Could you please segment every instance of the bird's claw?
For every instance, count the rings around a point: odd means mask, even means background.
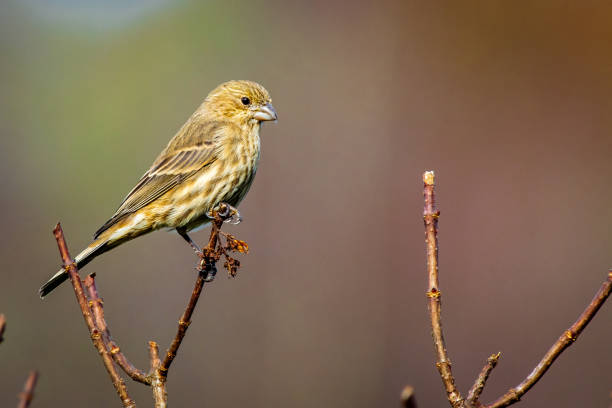
[[[216,262],[208,263],[206,259],[203,258],[200,263],[200,264],[199,268],[195,268],[199,271],[200,274],[205,275],[204,281],[207,282],[212,282],[214,279],[217,273]]]
[[[206,214],[208,218],[213,219],[215,218],[215,214],[219,215],[223,220],[223,222],[235,225],[240,223],[243,220],[238,210],[234,207],[226,203],[220,203],[216,209],[210,211]]]
[[[216,273],[216,268],[208,272],[207,276],[205,277],[204,281],[208,283],[213,281],[215,279]]]
[[[242,218],[240,214],[237,209],[233,208],[233,212],[229,214],[231,215],[223,222],[228,223],[234,225],[235,225],[239,224],[242,220]]]

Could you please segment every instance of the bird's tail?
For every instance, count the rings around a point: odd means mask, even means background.
[[[108,250],[108,239],[98,239],[93,242],[86,248],[76,256],[75,261],[77,268],[81,269],[83,267],[97,256]],[[69,278],[69,276],[65,269],[60,269],[57,273],[48,280],[39,290],[39,294],[41,299]]]

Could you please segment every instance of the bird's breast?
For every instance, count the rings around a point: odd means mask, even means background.
[[[240,203],[250,188],[256,172],[260,153],[260,143],[258,131],[254,131],[246,137],[231,140],[221,147],[217,159],[180,185],[174,194],[169,194],[169,210],[166,222],[167,226],[175,228],[185,226],[189,229],[194,228],[208,220],[205,214],[221,202],[236,206]]]

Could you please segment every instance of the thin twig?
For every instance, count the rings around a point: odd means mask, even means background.
[[[34,396],[34,391],[38,378],[38,371],[31,371],[24,385],[24,388],[22,392],[19,396],[19,401],[18,408],[28,408]]]
[[[151,387],[152,387],[155,404],[155,408],[167,408],[167,394],[165,385],[166,379],[159,370],[161,363],[159,356],[158,346],[156,342],[150,340],[149,344],[149,348],[151,372]]]
[[[481,371],[474,384],[470,390],[469,390],[466,402],[469,407],[479,407],[483,405],[478,401],[481,394],[488,378],[490,374],[497,364],[501,353],[499,352],[496,354],[492,354],[487,360],[487,362]]]
[[[121,351],[118,345],[113,341],[104,316],[103,306],[103,302],[98,293],[95,283],[95,273],[87,276],[84,282],[86,288],[89,296],[89,304],[94,316],[96,326],[100,331],[102,340],[114,361],[124,372],[134,380],[141,383],[149,385],[150,381],[146,374],[134,366]]]
[[[3,335],[6,328],[6,319],[4,314],[0,314],[0,343],[2,343],[3,339]]]
[[[423,174],[424,188],[424,219],[426,240],[427,260],[427,266],[429,281],[427,294],[430,314],[433,340],[437,358],[436,365],[446,391],[448,400],[453,408],[458,408],[463,406],[464,401],[459,391],[457,390],[451,368],[451,363],[448,356],[443,335],[441,316],[441,293],[439,289],[438,276],[438,258],[437,225],[440,212],[435,208],[434,187],[435,183],[433,171],[428,171]]]
[[[416,404],[414,388],[413,387],[408,385],[402,390],[400,398],[402,405],[403,408],[417,408],[417,404]]]
[[[18,408],[27,408],[30,404],[34,396],[34,392],[39,374],[36,370],[30,371],[30,373],[24,385],[24,389],[19,395],[19,399]],[[6,326],[6,319],[4,314],[0,314],[0,344],[3,340],[3,336]]]
[[[169,368],[173,361],[191,322],[191,317],[199,298],[209,273],[213,273],[218,256],[216,249],[218,240],[219,232],[224,220],[217,213],[212,223],[210,238],[207,247],[203,249],[201,265],[189,302],[178,323],[178,330],[173,340],[159,369],[162,376],[166,377]]]
[[[612,271],[609,270],[607,280],[603,282],[600,288],[588,306],[570,328],[564,332],[552,346],[533,370],[519,385],[511,389],[501,397],[485,407],[489,408],[499,408],[508,406],[518,401],[530,388],[534,386],[550,367],[559,355],[567,348],[574,343],[583,330],[595,315],[609,296],[612,290]]]
[[[54,229],[54,233],[64,265],[64,267],[69,275],[78,302],[86,324],[89,330],[92,341],[103,361],[104,365],[119,396],[124,407],[135,407],[134,401],[129,397],[126,386],[113,364],[112,358],[102,339],[100,331],[96,326],[83,287],[76,265],[70,256],[63,234],[60,224],[58,223]]]
[[[196,279],[193,291],[186,309],[178,322],[178,329],[176,335],[167,351],[163,362],[159,368],[163,376],[167,376],[168,369],[173,361],[191,322],[191,316],[204,286],[206,277],[203,273],[199,273]]]

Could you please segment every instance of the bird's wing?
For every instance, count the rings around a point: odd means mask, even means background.
[[[217,159],[219,148],[218,136],[223,132],[225,125],[221,122],[208,122],[202,126],[198,126],[196,133],[184,128],[170,143],[140,180],[136,186],[129,192],[116,212],[94,235],[94,239],[124,217],[145,207],[193,175],[204,167],[209,165]]]

